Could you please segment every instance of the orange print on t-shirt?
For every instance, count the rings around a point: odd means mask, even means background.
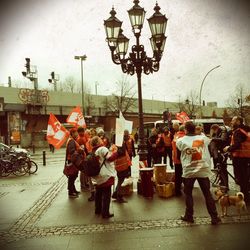
[[[201,160],[202,158],[202,152],[204,145],[204,141],[202,140],[195,140],[194,142],[193,140],[192,147],[194,153],[192,153],[192,161],[194,161]]]

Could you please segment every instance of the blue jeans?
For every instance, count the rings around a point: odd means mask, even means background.
[[[218,216],[215,204],[215,202],[211,194],[210,189],[210,185],[209,178],[205,177],[207,178],[183,178],[184,186],[184,192],[186,196],[186,209],[185,216],[188,218],[193,218],[193,201],[192,192],[195,181],[197,180],[201,189],[206,202],[206,205],[208,212],[210,215],[212,219],[216,219]]]

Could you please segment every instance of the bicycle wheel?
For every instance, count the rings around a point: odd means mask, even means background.
[[[11,174],[12,164],[9,162],[3,162],[5,163],[1,163],[1,169],[0,171],[1,177],[6,177],[10,175]]]
[[[212,174],[209,178],[210,182],[212,185],[212,187],[217,187],[221,186],[219,184],[220,179],[219,170],[217,169],[212,169],[211,172],[212,170]]]
[[[13,172],[14,175],[18,176],[22,176],[26,174],[27,173],[26,169],[28,168],[28,164],[27,162],[23,160],[18,160],[20,161],[15,162]]]
[[[29,160],[31,161],[28,161],[28,172],[29,174],[33,174],[37,172],[38,168],[37,164],[33,161]]]

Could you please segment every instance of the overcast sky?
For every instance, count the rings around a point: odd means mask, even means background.
[[[133,6],[133,0],[22,0],[10,1],[1,4],[0,9],[0,84],[7,84],[8,76],[21,80],[26,87],[33,87],[29,81],[22,76],[21,71],[25,70],[24,66],[26,57],[31,57],[31,64],[36,65],[38,69],[39,88],[49,87],[48,79],[51,71],[55,71],[63,80],[68,76],[73,76],[80,81],[80,62],[75,60],[73,56],[87,54],[87,59],[84,65],[84,79],[91,87],[93,94],[95,90],[95,83],[98,83],[98,94],[111,94],[115,88],[115,82],[119,81],[123,75],[120,66],[112,63],[109,49],[105,40],[105,32],[102,20],[109,18],[112,5],[114,5],[118,17],[123,23],[124,34],[130,39],[129,49],[135,43],[128,17],[127,10]],[[222,66],[210,73],[205,81],[201,97],[206,101],[217,101],[220,106],[224,105],[228,97],[233,92],[236,84],[243,84],[247,88],[250,84],[250,1],[236,0],[158,0],[161,11],[169,19],[166,34],[168,36],[159,72],[149,75],[144,75],[142,79],[143,87],[143,97],[149,99],[171,101],[178,101],[179,97],[184,98],[193,88],[199,91],[202,80],[208,71],[218,65]],[[153,55],[149,41],[150,33],[147,20],[145,20],[144,27],[142,31],[141,42],[145,47],[148,56]],[[139,4],[147,10],[146,19],[152,15],[156,0],[141,0]],[[131,84],[136,85],[136,75],[127,78]]]

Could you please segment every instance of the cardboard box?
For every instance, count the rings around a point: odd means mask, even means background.
[[[154,164],[154,175],[153,173],[154,178],[154,182],[157,184],[162,184],[166,183],[166,164]]]
[[[167,170],[166,175],[166,181],[169,182],[175,182],[175,170]]]
[[[175,195],[175,186],[174,182],[168,182],[170,183],[162,184],[157,184],[156,188],[157,192],[157,193],[159,197],[168,198]]]

